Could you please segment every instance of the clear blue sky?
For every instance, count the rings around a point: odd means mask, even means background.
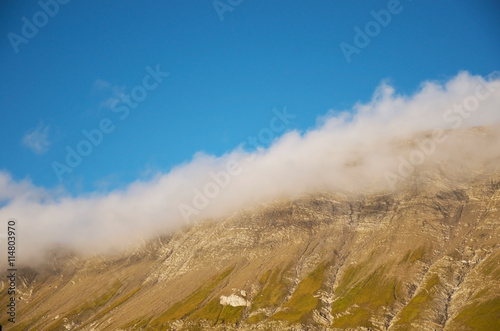
[[[78,193],[117,187],[148,176],[156,171],[168,172],[173,166],[186,162],[198,151],[219,155],[234,148],[268,124],[274,108],[284,108],[296,116],[287,129],[305,130],[315,126],[317,118],[331,109],[349,109],[357,100],[367,101],[381,80],[388,79],[399,92],[412,93],[424,79],[447,79],[463,69],[475,74],[486,75],[500,68],[500,5],[498,1],[459,1],[401,0],[397,14],[391,14],[391,21],[370,39],[370,43],[347,61],[339,46],[343,42],[354,45],[355,27],[363,29],[373,18],[369,11],[386,9],[391,1],[272,1],[244,0],[220,18],[211,0],[198,1],[178,0],[150,1],[71,1],[61,4],[53,17],[37,13],[42,10],[37,1],[20,1],[6,0],[0,6],[0,169],[10,173],[16,181],[27,177],[37,185],[49,188],[62,184],[69,192]],[[65,173],[61,182],[52,169],[53,162],[65,163],[66,145],[74,149],[84,137],[82,130],[97,129],[104,118],[109,118],[115,127],[71,173]],[[143,84],[147,65],[154,69],[158,65],[169,73],[123,121],[111,110],[110,101]],[[34,14],[40,25],[37,34],[28,38],[23,37],[24,16],[31,25]],[[10,32],[25,40],[14,48]]]

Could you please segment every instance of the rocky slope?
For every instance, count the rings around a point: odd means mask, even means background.
[[[138,249],[115,256],[96,256],[84,258],[58,251],[39,267],[26,267],[19,271],[17,320],[13,329],[4,313],[0,324],[14,330],[234,330],[327,330],[344,329],[367,330],[500,330],[500,175],[495,173],[477,175],[473,181],[465,183],[429,176],[427,181],[411,182],[397,192],[350,196],[325,193],[307,195],[293,200],[274,201],[257,209],[241,211],[224,220],[208,220],[147,242]],[[1,291],[0,303],[4,308],[8,301],[6,290]],[[1,287],[6,286],[4,275]]]

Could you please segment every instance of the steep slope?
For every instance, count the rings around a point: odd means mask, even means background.
[[[500,330],[500,174],[490,173],[476,176],[473,182],[462,183],[429,175],[427,181],[411,182],[396,193],[349,196],[324,193],[307,195],[293,200],[274,201],[255,210],[241,211],[226,219],[201,222],[148,242],[138,249],[112,257],[97,256],[85,258],[53,252],[48,262],[36,268],[24,268],[19,272],[17,320],[12,330],[198,330],[207,329],[278,330],[293,327],[297,330],[343,329],[404,330]],[[0,304],[6,306],[8,298],[6,291],[1,291]],[[0,324],[10,326],[4,313]]]

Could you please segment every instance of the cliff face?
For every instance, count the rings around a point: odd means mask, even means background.
[[[293,200],[275,201],[256,210],[242,211],[226,219],[202,222],[148,242],[136,250],[113,257],[79,258],[75,256],[53,256],[45,267],[25,268],[19,272],[17,319],[14,330],[149,330],[179,329],[306,330],[343,329],[404,330],[500,330],[500,177],[499,173],[481,176],[466,184],[453,186],[434,178],[423,186],[410,184],[396,193],[359,196],[343,196],[324,193],[309,195]],[[9,298],[3,290],[0,303],[5,307]],[[11,325],[4,316],[1,325]]]

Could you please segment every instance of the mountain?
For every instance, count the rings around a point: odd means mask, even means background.
[[[255,207],[241,210],[226,218],[205,220],[147,240],[139,246],[113,254],[85,256],[60,247],[48,252],[45,260],[22,267],[17,271],[16,324],[8,323],[9,316],[3,312],[0,324],[8,330],[351,330],[500,330],[500,172],[489,167],[478,168],[467,176],[459,176],[435,165],[432,169],[421,167],[393,191],[357,193],[318,192],[270,201]],[[9,302],[7,274],[3,274],[1,284],[0,304],[5,308]]]

